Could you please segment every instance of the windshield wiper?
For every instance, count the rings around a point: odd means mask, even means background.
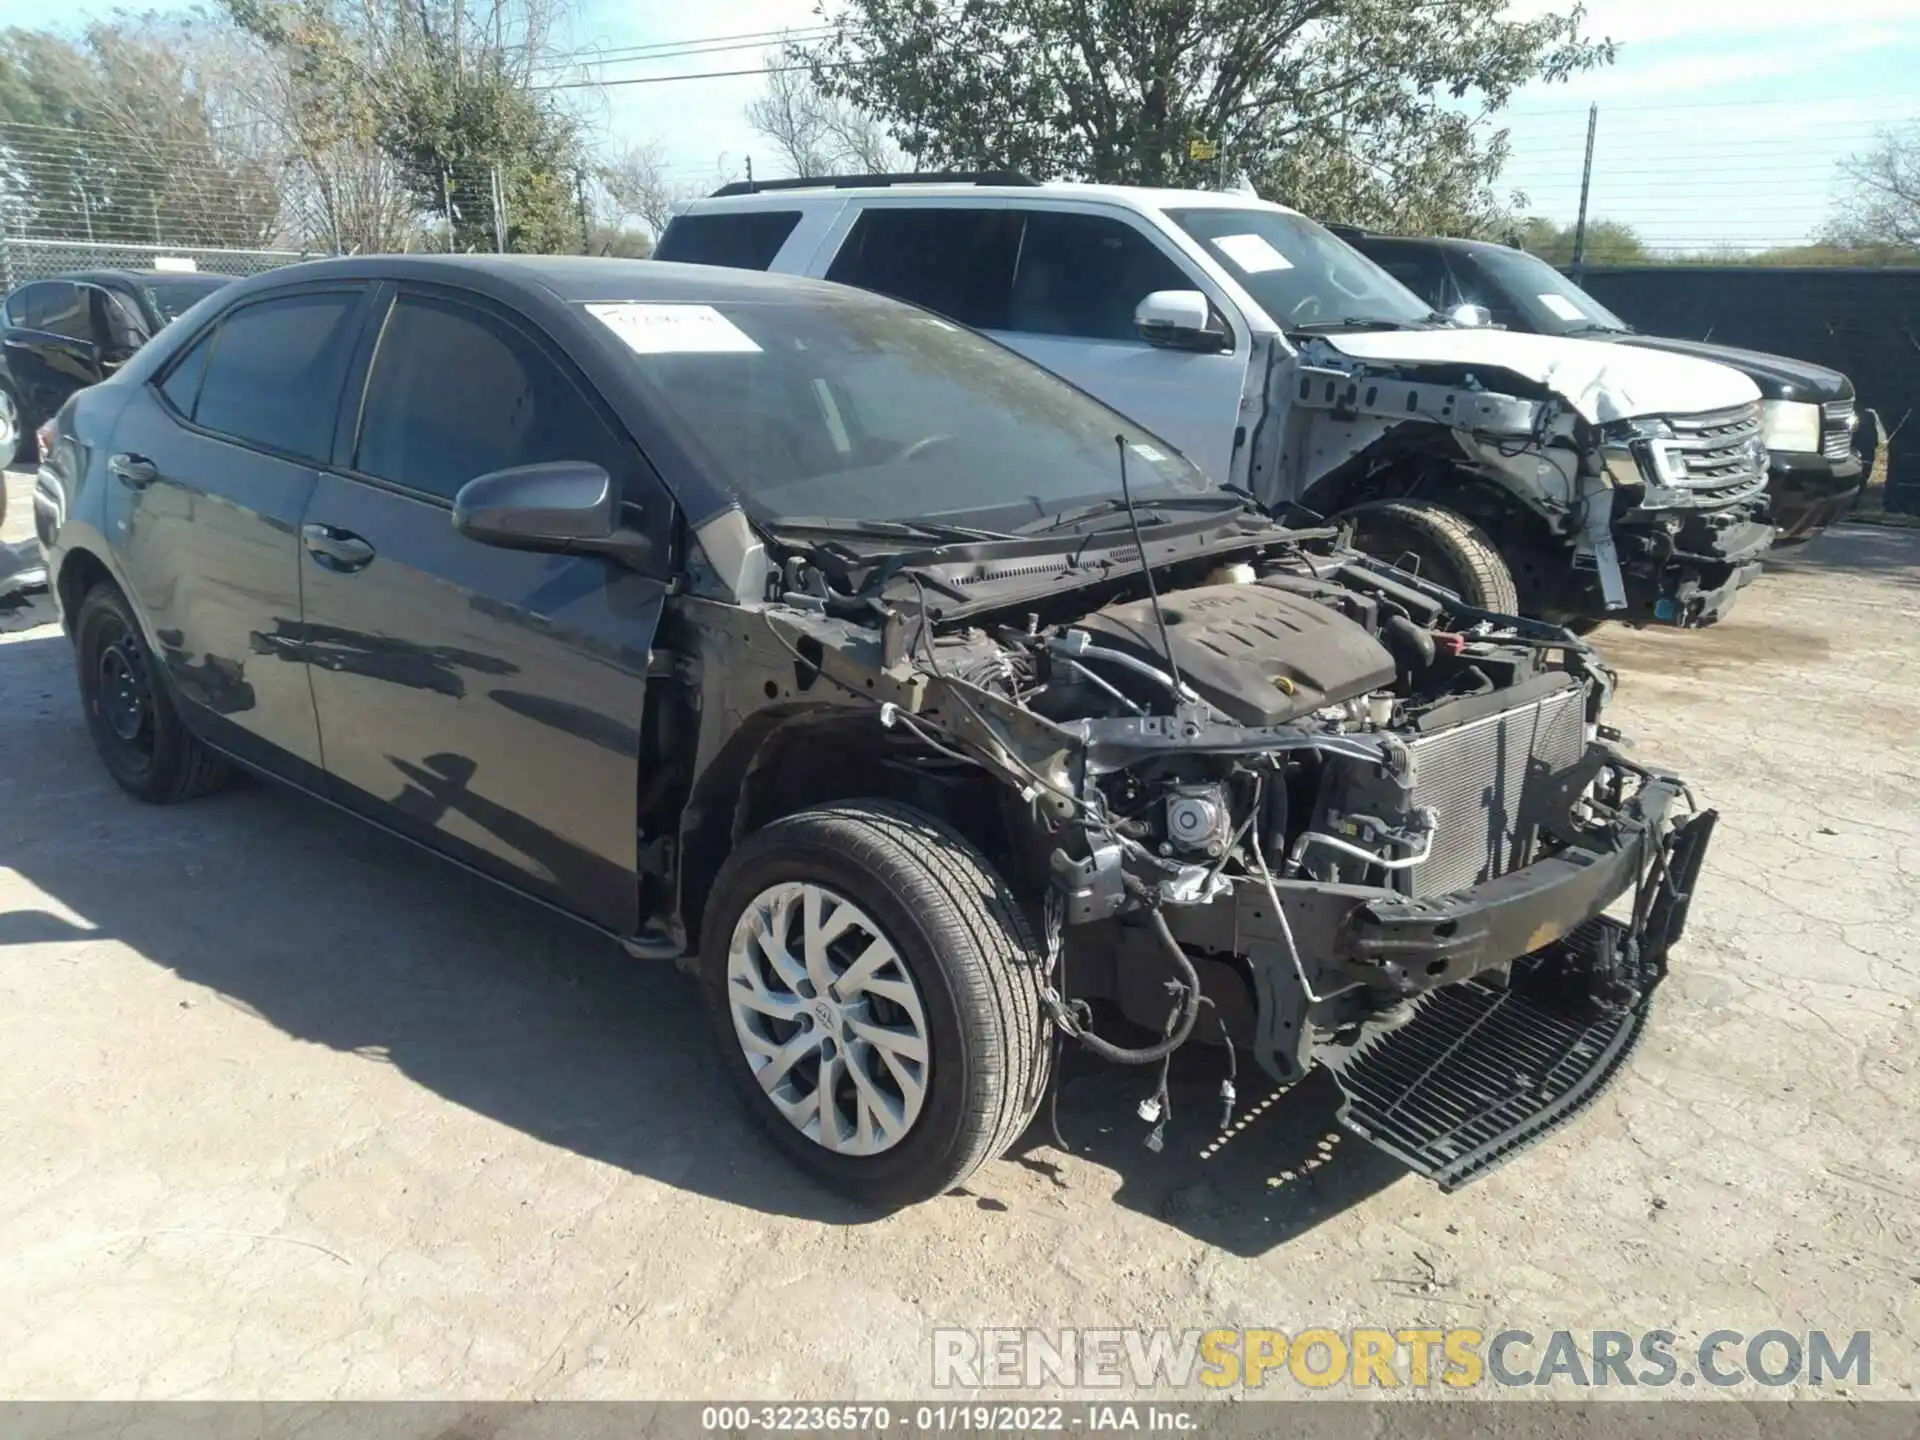
[[[1157,511],[1166,508],[1216,508],[1223,511],[1246,509],[1246,502],[1241,493],[1222,490],[1205,495],[1187,496],[1162,496],[1134,503],[1144,522],[1165,523]],[[1020,536],[1042,534],[1102,515],[1127,512],[1126,502],[1120,496],[1110,496],[1082,505],[1068,508],[1020,526],[1014,533]]]
[[[1360,317],[1344,317],[1339,320],[1320,320],[1303,322],[1287,328],[1302,333],[1374,330],[1401,330],[1427,327],[1423,323],[1390,319],[1383,317]]]
[[[780,517],[768,523],[776,531],[806,531],[869,536],[879,538],[926,540],[937,542],[963,542],[1017,539],[1017,533],[923,521],[840,518],[828,517]]]
[[[1630,327],[1618,327],[1595,323],[1588,323],[1559,332],[1564,336],[1575,337],[1596,334],[1629,334],[1633,333]]]

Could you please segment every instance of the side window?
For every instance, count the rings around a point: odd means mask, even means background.
[[[1446,309],[1449,303],[1448,271],[1444,255],[1437,249],[1388,245],[1370,249],[1366,252],[1386,271],[1423,301],[1437,309]]]
[[[223,436],[309,460],[324,461],[330,450],[344,365],[355,332],[348,322],[362,299],[359,291],[328,291],[290,295],[249,304],[223,317],[212,337],[191,418],[196,424]]]
[[[1137,340],[1134,318],[1139,301],[1156,290],[1196,290],[1196,283],[1143,233],[1122,221],[1099,215],[1037,211],[1028,213],[1005,329],[1029,333],[1113,340]]]
[[[433,297],[403,295],[395,304],[384,326],[368,381],[354,468],[365,474],[450,501],[468,480],[497,469],[565,460],[596,462],[618,480],[627,468],[625,449],[564,371],[520,330],[490,312]]]
[[[28,328],[69,339],[87,341],[92,338],[86,290],[69,282],[46,282],[23,290],[25,315],[22,323]]]
[[[912,302],[976,328],[1005,329],[1020,238],[1020,217],[1005,210],[934,207],[913,209],[869,208],[857,219],[825,278]]]
[[[1483,306],[1491,314],[1494,324],[1529,332],[1537,328],[1511,299],[1508,293],[1495,277],[1487,274],[1473,257],[1456,258],[1454,275],[1461,302]]]
[[[800,211],[744,211],[723,213],[680,215],[669,222],[654,252],[654,258],[666,261],[758,270],[767,270],[802,217]]]
[[[200,337],[182,356],[175,360],[158,387],[170,406],[183,418],[192,419],[213,338],[212,331]]]
[[[5,323],[9,326],[21,328],[32,328],[36,296],[44,287],[37,283],[23,286],[15,291],[8,299],[4,307]]]

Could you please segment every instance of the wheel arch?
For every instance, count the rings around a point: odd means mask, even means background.
[[[884,800],[909,805],[951,826],[995,860],[1003,859],[1009,843],[1000,802],[1003,786],[949,783],[956,771],[977,780],[977,772],[931,767],[916,771],[907,761],[933,753],[880,729],[876,710],[825,705],[760,711],[747,720],[694,782],[683,814],[679,840],[678,917],[689,953],[698,952],[705,908],[721,866],[742,837],[782,817],[808,809],[854,800]]]

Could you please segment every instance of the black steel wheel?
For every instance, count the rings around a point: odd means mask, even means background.
[[[151,803],[171,803],[215,791],[230,779],[230,766],[185,729],[125,597],[111,583],[101,583],[89,591],[78,610],[74,625],[78,679],[84,713],[96,750],[113,779],[132,796]]]

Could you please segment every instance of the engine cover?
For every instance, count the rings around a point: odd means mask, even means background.
[[[1296,594],[1258,584],[1224,584],[1174,592],[1161,599],[1173,658],[1182,679],[1217,712],[1241,724],[1263,728],[1391,684],[1397,674],[1394,659],[1372,635],[1337,612]],[[1079,624],[1099,644],[1165,669],[1167,659],[1150,600],[1113,605],[1084,618]],[[1102,674],[1119,684],[1126,672],[1109,665]]]

